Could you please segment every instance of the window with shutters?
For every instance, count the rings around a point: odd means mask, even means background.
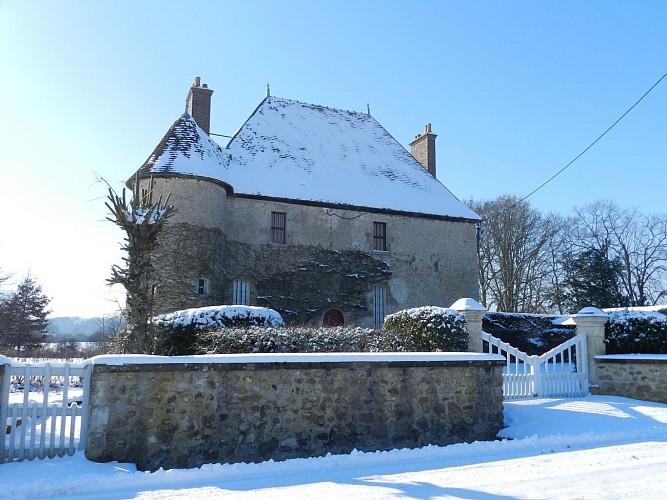
[[[386,223],[382,222],[373,222],[373,250],[378,251],[387,251],[387,230]]]
[[[250,282],[242,280],[234,280],[233,299],[233,303],[236,305],[250,305]]]
[[[386,309],[387,297],[386,288],[382,286],[375,286],[373,289],[373,294],[374,300],[373,304],[374,316],[374,328],[380,331],[383,325],[386,314]]]
[[[282,212],[271,212],[271,243],[284,244],[286,243],[286,213]]]

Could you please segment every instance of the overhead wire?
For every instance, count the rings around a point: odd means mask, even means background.
[[[627,115],[652,91],[661,83],[661,81],[667,77],[667,73],[665,73],[629,108],[609,127],[572,160],[542,184],[520,200],[520,202],[524,201],[544,187],[567,169],[589,150],[609,132]]]

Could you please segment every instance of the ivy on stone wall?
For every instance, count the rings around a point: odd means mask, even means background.
[[[224,296],[220,286],[215,286],[222,281],[218,278],[224,275],[224,251],[226,240],[224,233],[219,229],[203,229],[190,224],[181,223],[169,225],[160,237],[160,245],[153,255],[159,285],[155,298],[155,314],[169,313],[181,309],[211,305],[220,305],[224,303]],[[198,278],[205,278],[211,280],[211,286],[207,297],[197,297],[196,286]]]
[[[337,308],[347,314],[356,311],[367,316],[367,298],[373,286],[387,282],[392,272],[388,263],[368,253],[352,250],[338,250],[314,246],[291,246],[280,247],[273,245],[251,246],[228,241],[228,279],[251,279],[255,288],[254,293],[258,305],[277,310],[288,324],[301,324],[320,320],[326,309]]]

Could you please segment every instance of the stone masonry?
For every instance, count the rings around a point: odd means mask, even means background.
[[[386,313],[426,305],[446,306],[460,297],[476,297],[478,292],[475,226],[467,222],[366,212],[227,196],[223,186],[192,179],[168,179],[156,177],[154,181],[157,192],[169,193],[178,210],[165,226],[159,249],[154,256],[157,287],[154,299],[154,314],[188,308],[232,303],[233,280],[250,282],[250,305],[276,309],[288,323],[321,324],[326,309],[337,308],[343,312],[346,324],[373,326],[373,286],[386,287]],[[271,211],[286,213],[286,245],[270,243]],[[373,224],[376,220],[387,224],[387,251],[373,251]],[[198,278],[207,279],[209,288],[207,295],[197,295]]]
[[[361,354],[358,361],[334,362],[321,355],[306,362],[275,362],[275,358],[253,355],[257,363],[228,356],[218,357],[218,362],[206,361],[162,364],[164,357],[152,362],[123,365],[104,364],[103,358],[96,359],[91,378],[90,415],[85,457],[98,462],[115,461],[135,463],[140,470],[194,467],[207,463],[254,462],[347,453],[354,449],[368,451],[495,439],[498,431],[503,425],[502,402],[502,363],[497,356],[481,355],[472,360],[444,354],[436,361],[397,357],[389,361],[375,361]]]
[[[646,355],[637,356],[609,355],[607,356],[599,356],[595,359],[597,367],[599,388],[596,392],[600,394],[610,395],[663,403],[667,404],[667,386],[665,382],[667,378],[667,361],[665,357]]]

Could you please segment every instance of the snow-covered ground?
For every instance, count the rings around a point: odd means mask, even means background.
[[[269,499],[280,498],[394,499],[581,498],[664,498],[663,488],[667,481],[667,405],[607,396],[590,396],[578,399],[536,399],[505,402],[506,428],[501,431],[499,441],[372,453],[355,452],[350,455],[250,464],[205,465],[199,469],[137,472],[133,465],[115,463],[101,464],[86,461],[82,453],[70,457],[0,465],[0,499],[38,499],[64,497],[71,499],[200,499],[223,498]]]

